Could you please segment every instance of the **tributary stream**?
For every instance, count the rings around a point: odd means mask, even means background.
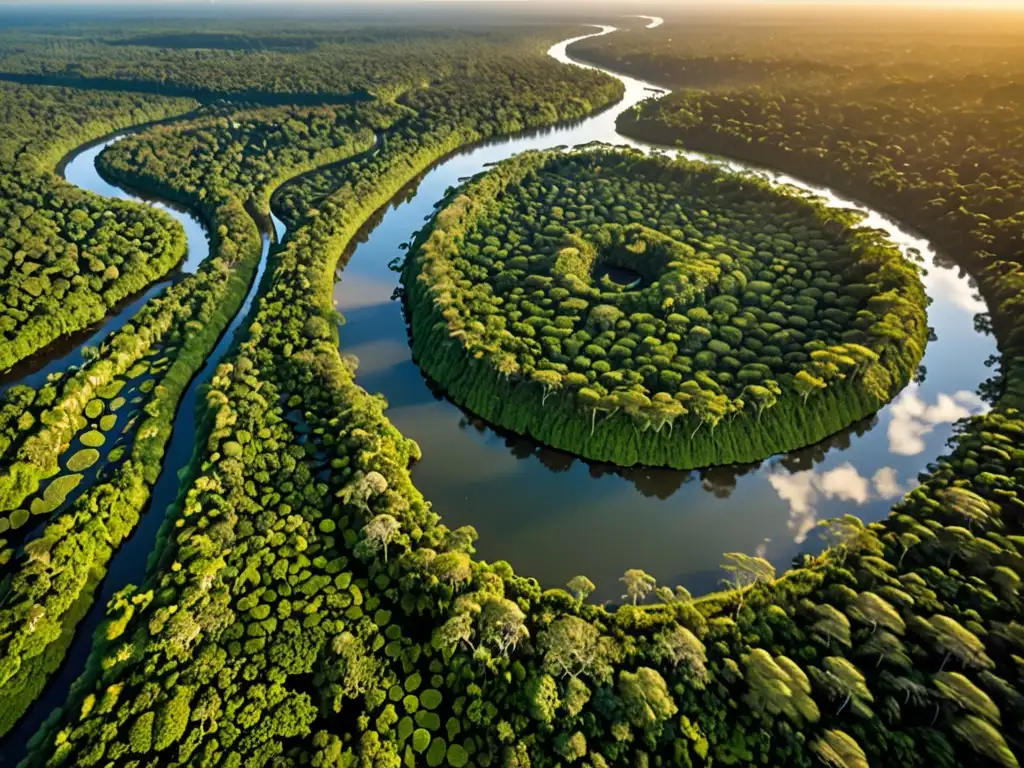
[[[23,757],[27,743],[53,709],[65,703],[71,685],[84,669],[92,643],[92,635],[104,617],[107,603],[114,594],[128,584],[143,582],[148,557],[154,547],[166,508],[177,498],[180,482],[179,474],[187,465],[195,448],[196,416],[199,389],[209,381],[220,362],[233,344],[237,332],[248,314],[262,280],[272,239],[269,233],[264,233],[259,267],[242,306],[184,393],[175,417],[172,434],[166,448],[162,468],[149,504],[136,528],[110,562],[108,570],[85,617],[78,625],[64,661],[55,676],[50,679],[45,690],[7,736],[0,740],[0,766],[13,766]],[[188,253],[174,274],[192,273],[209,254],[209,238],[201,220],[179,206],[109,183],[98,173],[95,162],[101,151],[131,131],[79,149],[61,164],[66,180],[98,194],[155,205],[181,223],[187,236]],[[66,343],[55,353],[49,349],[21,379],[5,382],[6,386],[21,383],[41,386],[50,372],[81,364],[83,346],[100,344],[110,333],[119,330],[149,298],[159,293],[174,276],[158,282],[111,313],[95,327],[72,337],[73,343]],[[273,215],[274,239],[280,241],[285,235],[285,225]],[[104,455],[113,447],[112,443],[102,448]]]

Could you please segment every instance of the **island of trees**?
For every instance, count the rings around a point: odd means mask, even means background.
[[[508,161],[456,192],[415,246],[404,270],[414,353],[421,366],[456,401],[491,422],[583,456],[628,465],[639,463],[684,468],[753,461],[818,441],[877,410],[911,379],[927,342],[926,299],[915,266],[878,232],[858,228],[854,213],[834,209],[750,175],[731,174],[720,167],[614,149],[589,148],[583,151],[530,153]]]

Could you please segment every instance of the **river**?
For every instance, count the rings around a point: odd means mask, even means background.
[[[148,505],[135,529],[111,560],[107,572],[85,617],[78,625],[64,661],[43,692],[17,724],[0,742],[0,766],[14,766],[23,756],[27,742],[54,709],[64,704],[72,684],[84,669],[92,644],[92,635],[105,616],[106,605],[114,594],[130,583],[140,584],[144,579],[148,557],[153,550],[165,511],[177,497],[180,484],[179,474],[188,464],[195,446],[195,428],[199,389],[210,380],[218,365],[230,348],[256,297],[266,266],[271,244],[282,240],[286,231],[284,223],[272,214],[273,234],[264,232],[258,269],[242,305],[200,370],[187,387],[175,416],[171,437],[167,445],[161,470]],[[130,131],[82,148],[70,155],[62,165],[65,178],[79,186],[102,195],[154,205],[177,220],[184,227],[188,246],[187,256],[174,274],[193,272],[209,254],[209,237],[202,221],[186,209],[108,182],[98,172],[95,159],[107,147],[131,133]],[[82,347],[98,343],[129,321],[134,312],[166,286],[172,277],[156,283],[119,310],[113,312],[95,329],[70,337],[58,354],[48,352],[44,361],[21,379],[6,384],[25,383],[39,385],[51,371],[82,363]],[[114,442],[101,448],[104,460]]]
[[[994,339],[974,331],[973,316],[987,310],[965,275],[938,254],[931,243],[880,213],[832,191],[778,173],[768,176],[818,194],[834,205],[866,212],[865,226],[880,227],[912,257],[916,248],[928,269],[923,281],[933,302],[927,315],[935,333],[922,364],[928,372],[922,383],[911,385],[875,417],[818,445],[754,465],[687,472],[641,468],[625,470],[580,460],[525,439],[496,431],[439,396],[411,359],[401,302],[393,298],[400,279],[387,265],[431,214],[447,188],[520,151],[600,141],[651,151],[678,151],[629,139],[615,132],[616,116],[661,88],[614,72],[625,83],[625,97],[613,108],[562,129],[537,131],[462,152],[436,166],[389,208],[364,241],[355,247],[336,285],[334,299],[347,321],[341,332],[342,350],[360,358],[357,381],[369,391],[384,393],[390,404],[389,417],[403,434],[418,441],[424,457],[413,469],[414,482],[450,527],[471,524],[480,532],[477,554],[487,560],[508,560],[520,574],[536,577],[543,586],[559,586],[580,572],[594,580],[597,599],[617,599],[622,592],[618,579],[627,568],[643,568],[665,584],[681,584],[699,594],[714,589],[722,575],[718,567],[725,551],[759,552],[782,570],[796,554],[820,547],[812,531],[817,520],[850,511],[868,521],[882,519],[930,461],[942,453],[955,420],[986,409],[973,390],[990,375],[983,362],[997,350]],[[566,46],[587,35],[554,45],[548,53],[565,64],[577,63],[566,54]],[[686,157],[722,162],[738,170],[760,170],[747,165],[687,151]],[[601,27],[595,35],[611,34],[613,27]]]
[[[711,591],[719,581],[721,554],[730,551],[757,552],[783,569],[797,553],[818,548],[812,529],[819,519],[850,511],[868,521],[881,519],[932,459],[941,454],[956,420],[986,409],[974,390],[989,374],[984,361],[997,350],[994,339],[974,330],[973,315],[987,311],[968,278],[927,241],[879,212],[824,188],[766,171],[774,180],[814,192],[835,205],[865,211],[865,225],[885,229],[912,259],[918,252],[928,270],[923,279],[932,303],[927,314],[936,334],[923,360],[928,376],[909,387],[875,417],[813,447],[752,465],[687,472],[641,468],[625,470],[582,461],[519,437],[495,431],[441,397],[411,360],[401,303],[395,298],[399,276],[387,266],[431,215],[446,189],[487,166],[524,150],[601,141],[652,151],[678,151],[629,139],[615,132],[615,116],[661,88],[621,74],[611,72],[625,83],[625,97],[616,106],[564,128],[536,131],[480,146],[448,157],[395,199],[362,242],[356,245],[335,289],[335,303],[348,319],[341,331],[342,349],[360,358],[357,381],[369,391],[384,393],[390,404],[389,417],[402,433],[420,443],[424,458],[412,469],[415,483],[450,527],[471,524],[480,532],[477,554],[486,560],[509,560],[520,574],[536,577],[545,586],[558,586],[580,572],[596,582],[596,599],[617,599],[621,591],[617,579],[628,568],[642,567],[664,584],[682,584],[696,593]],[[193,452],[197,393],[231,345],[250,308],[262,277],[271,240],[266,236],[258,273],[242,308],[183,397],[150,508],[112,562],[95,603],[79,626],[65,662],[31,710],[0,744],[0,766],[14,765],[49,712],[65,702],[71,684],[81,672],[109,596],[130,582],[140,583],[165,510],[178,494],[179,473]],[[63,168],[68,181],[100,194],[154,203],[103,180],[95,169],[95,157],[113,139],[78,151]],[[95,343],[130,317],[126,308],[22,378],[27,382],[81,360],[81,345]],[[194,269],[209,250],[204,228],[188,212],[157,202],[185,227],[190,251],[183,269]],[[548,54],[564,64],[577,64],[565,50],[584,35],[555,44]],[[686,157],[719,161],[739,170],[759,170],[747,165],[686,151]],[[285,236],[284,224],[274,216],[277,240]],[[604,26],[592,35],[610,34],[616,28]],[[661,19],[643,16],[655,27]],[[138,296],[128,309],[142,305]]]
[[[184,274],[193,273],[209,254],[209,239],[202,221],[186,209],[171,202],[125,189],[103,179],[96,170],[95,160],[103,150],[135,131],[129,129],[87,144],[70,153],[58,165],[57,170],[69,183],[107,197],[146,203],[172,216],[181,224],[186,234],[187,250],[184,258],[176,268],[136,295],[127,297],[110,310],[105,318],[89,327],[56,340],[44,349],[22,360],[0,375],[0,395],[13,385],[22,384],[38,387],[44,384],[49,374],[83,364],[82,349],[88,346],[97,346],[111,333],[119,329],[132,318],[150,298],[158,294],[171,282]]]

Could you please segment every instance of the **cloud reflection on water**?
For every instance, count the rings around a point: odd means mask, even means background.
[[[768,475],[768,480],[781,499],[790,505],[787,527],[797,544],[803,543],[818,521],[818,504],[823,500],[836,499],[862,505],[874,499],[888,500],[897,498],[905,493],[905,489],[898,480],[896,470],[891,467],[883,467],[877,470],[871,478],[865,477],[850,463],[846,462],[832,469],[824,471],[808,470],[792,474],[777,472]]]
[[[887,434],[890,452],[902,456],[912,456],[922,453],[926,448],[925,436],[939,424],[951,424],[961,419],[986,412],[990,408],[976,393],[962,390],[951,395],[943,393],[938,395],[934,405],[928,405],[920,396],[917,385],[912,384],[893,402],[890,410],[891,420],[887,428]]]
[[[926,286],[928,293],[932,298],[943,297],[951,304],[971,314],[984,313],[988,311],[987,305],[976,293],[970,281],[962,278],[957,269],[946,267],[941,264],[937,263],[923,280]]]

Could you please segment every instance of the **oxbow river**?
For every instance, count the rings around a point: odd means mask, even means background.
[[[797,553],[821,547],[812,531],[818,520],[850,511],[870,521],[882,518],[930,461],[942,453],[954,421],[986,409],[974,389],[991,374],[983,363],[996,349],[994,340],[975,331],[973,317],[987,310],[967,278],[925,240],[886,216],[828,189],[742,163],[686,151],[685,157],[718,161],[737,170],[752,170],[824,197],[833,205],[865,211],[865,226],[884,228],[911,258],[923,258],[926,290],[933,301],[928,313],[935,335],[922,362],[928,374],[870,420],[811,448],[749,466],[723,467],[691,472],[641,468],[626,470],[586,462],[490,428],[438,395],[411,360],[401,302],[392,298],[399,278],[387,265],[431,214],[447,188],[518,152],[598,141],[672,153],[678,150],[631,140],[615,132],[615,116],[661,89],[652,84],[610,71],[626,85],[625,98],[610,109],[573,125],[493,142],[456,155],[436,166],[392,204],[339,274],[334,299],[348,321],[340,333],[343,350],[360,358],[357,380],[369,391],[383,393],[390,403],[389,416],[402,433],[418,441],[424,456],[412,472],[415,482],[449,526],[471,524],[480,532],[477,553],[486,560],[508,560],[520,574],[535,576],[544,586],[557,586],[583,572],[597,585],[597,599],[618,599],[622,591],[618,579],[627,568],[642,567],[664,584],[682,584],[696,593],[714,590],[722,575],[718,568],[724,551],[760,552],[782,570]],[[552,46],[548,54],[561,62],[578,65],[565,50],[581,36]],[[614,33],[607,25],[593,35]]]
[[[418,441],[424,457],[413,469],[414,480],[449,526],[474,525],[480,534],[476,551],[485,560],[508,560],[520,574],[536,577],[544,586],[558,586],[582,572],[597,584],[596,599],[617,599],[621,592],[618,579],[627,568],[643,568],[664,584],[682,584],[698,595],[716,588],[722,552],[757,552],[783,570],[797,553],[820,548],[814,529],[818,520],[851,511],[869,522],[884,517],[895,500],[915,485],[917,474],[943,451],[955,421],[987,408],[974,390],[990,373],[984,361],[996,352],[994,339],[975,330],[973,318],[987,309],[967,277],[927,241],[881,213],[833,191],[766,169],[686,150],[685,157],[715,161],[737,170],[756,172],[866,214],[864,225],[884,229],[906,254],[925,265],[924,283],[932,302],[927,315],[935,333],[922,364],[926,373],[876,416],[816,446],[752,465],[684,472],[641,468],[625,470],[584,461],[488,427],[443,398],[411,360],[397,274],[388,265],[431,215],[449,187],[518,152],[599,141],[672,154],[680,150],[631,140],[615,132],[615,116],[662,89],[625,75],[609,71],[626,85],[624,99],[613,107],[574,124],[493,141],[449,157],[404,189],[371,223],[338,278],[334,301],[348,321],[341,331],[342,350],[360,358],[357,381],[369,391],[383,393],[390,403],[389,416],[402,433]],[[65,663],[35,705],[0,745],[0,767],[17,763],[29,739],[53,708],[64,704],[71,683],[83,670],[94,630],[112,593],[141,579],[165,510],[178,494],[179,475],[192,453],[197,393],[229,349],[256,296],[272,240],[285,238],[285,226],[274,216],[274,233],[266,233],[259,271],[242,308],[184,396],[150,509],[114,559],[97,600],[79,627]],[[67,180],[99,194],[158,205],[185,226],[190,252],[178,271],[193,271],[210,251],[204,225],[188,211],[107,183],[96,171],[95,158],[117,136],[77,150],[61,166]],[[0,389],[20,382],[38,385],[48,373],[81,363],[81,347],[96,344],[126,321],[164,282],[117,308],[105,321],[3,376]],[[600,26],[596,32],[557,43],[548,54],[564,64],[588,66],[569,57],[566,47],[583,38],[614,33],[616,27]],[[662,22],[653,16],[644,18],[652,28]]]

